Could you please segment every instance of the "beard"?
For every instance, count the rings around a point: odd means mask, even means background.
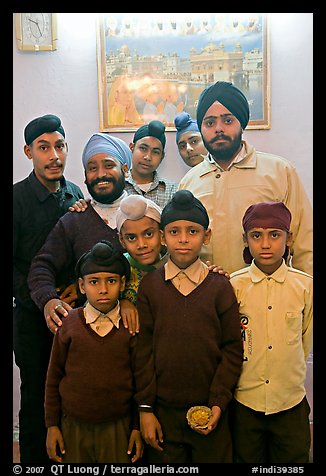
[[[221,161],[230,161],[233,159],[240,149],[242,138],[242,131],[240,131],[238,135],[233,139],[223,134],[216,135],[213,139],[208,142],[203,138],[203,141],[208,152],[212,155],[214,159]],[[215,142],[218,138],[228,141],[224,143]]]
[[[86,179],[85,183],[89,193],[97,202],[104,204],[110,204],[112,203],[121,196],[124,190],[125,186],[125,177],[123,172],[118,180],[112,177],[105,179],[96,179],[89,183],[88,183]],[[104,191],[99,193],[95,192],[94,188],[98,182],[105,182],[112,183],[114,186],[112,191],[108,193]]]

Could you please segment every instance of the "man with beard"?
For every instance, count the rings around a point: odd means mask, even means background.
[[[203,90],[199,98],[197,110],[197,120],[208,154],[201,163],[189,171],[180,181],[179,189],[188,189],[201,201],[208,211],[212,233],[210,244],[202,247],[201,259],[220,264],[229,274],[246,266],[243,258],[242,225],[242,218],[246,209],[251,205],[260,202],[283,202],[289,209],[292,215],[293,243],[291,247],[288,264],[312,275],[312,208],[302,183],[293,165],[281,157],[258,151],[241,137],[249,121],[249,104],[243,93],[230,82],[219,81]]]
[[[124,251],[119,241],[115,217],[121,201],[128,194],[124,191],[126,174],[131,163],[131,151],[125,142],[120,139],[104,133],[96,133],[91,136],[84,149],[82,159],[85,171],[85,183],[92,198],[88,203],[86,210],[82,213],[70,212],[60,219],[49,235],[43,246],[33,260],[28,279],[32,298],[44,315],[48,327],[53,334],[62,325],[61,318],[67,316],[71,306],[62,300],[57,290],[62,283],[67,286],[67,279],[71,283],[74,278],[73,268],[80,256],[91,248],[94,244],[103,239],[111,242],[118,250]],[[78,305],[82,304],[77,300]]]
[[[67,158],[68,148],[60,118],[51,114],[35,118],[26,125],[24,132],[25,143],[24,152],[33,165],[33,169],[29,176],[13,185],[13,293],[15,300],[13,322],[13,337],[15,361],[20,370],[20,397],[19,430],[20,459],[23,464],[42,464],[48,460],[45,447],[46,433],[44,418],[44,383],[52,342],[52,335],[46,327],[41,313],[32,300],[28,289],[27,278],[32,259],[45,241],[48,234],[59,219],[75,201],[83,197],[82,192],[78,186],[66,180],[63,175]]]

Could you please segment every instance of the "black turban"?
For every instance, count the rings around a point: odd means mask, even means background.
[[[159,139],[162,144],[164,151],[166,141],[165,132],[165,125],[161,122],[157,120],[153,120],[148,124],[141,126],[136,132],[134,136],[133,142],[135,143],[140,139],[144,137],[151,136],[156,138]]]
[[[93,246],[91,250],[89,250],[82,255],[77,262],[75,269],[76,278],[90,274],[102,272],[109,272],[123,276],[128,280],[130,276],[130,266],[127,258],[112,245],[109,241],[101,240]]]
[[[205,206],[188,190],[180,190],[175,193],[171,199],[162,210],[160,228],[163,229],[168,224],[175,221],[184,220],[200,224],[206,229],[209,227],[209,219]]]
[[[230,82],[219,81],[208,87],[201,92],[198,102],[197,111],[197,122],[200,129],[201,129],[202,122],[206,112],[213,103],[217,101],[224,105],[239,121],[243,130],[247,126],[249,119],[249,105],[247,100],[243,93]]]
[[[62,127],[60,118],[52,114],[48,114],[34,119],[25,127],[24,133],[25,143],[29,146],[36,138],[45,133],[51,133],[57,131],[65,137],[65,133],[63,127]]]

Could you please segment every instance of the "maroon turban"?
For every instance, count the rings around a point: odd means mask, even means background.
[[[291,213],[283,202],[262,202],[250,206],[246,211],[243,217],[242,223],[245,233],[254,228],[274,228],[283,230],[290,233]],[[243,252],[243,256],[245,263],[250,264],[253,259],[247,246]],[[286,259],[289,251],[288,247],[283,257]]]

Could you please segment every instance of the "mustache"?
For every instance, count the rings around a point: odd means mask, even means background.
[[[115,185],[117,182],[117,180],[116,179],[112,177],[113,178],[106,178],[102,179],[100,178],[94,179],[91,183],[90,181],[89,186],[93,187],[97,185],[99,183],[111,183]]]
[[[63,167],[63,165],[60,159],[58,159],[54,161],[46,165],[45,164],[45,168],[49,168],[54,164],[58,166]]]
[[[225,134],[219,134],[214,137],[214,138],[209,141],[209,144],[213,144],[216,141],[220,139],[221,139],[225,140],[230,141],[230,138],[229,137],[224,135]]]

